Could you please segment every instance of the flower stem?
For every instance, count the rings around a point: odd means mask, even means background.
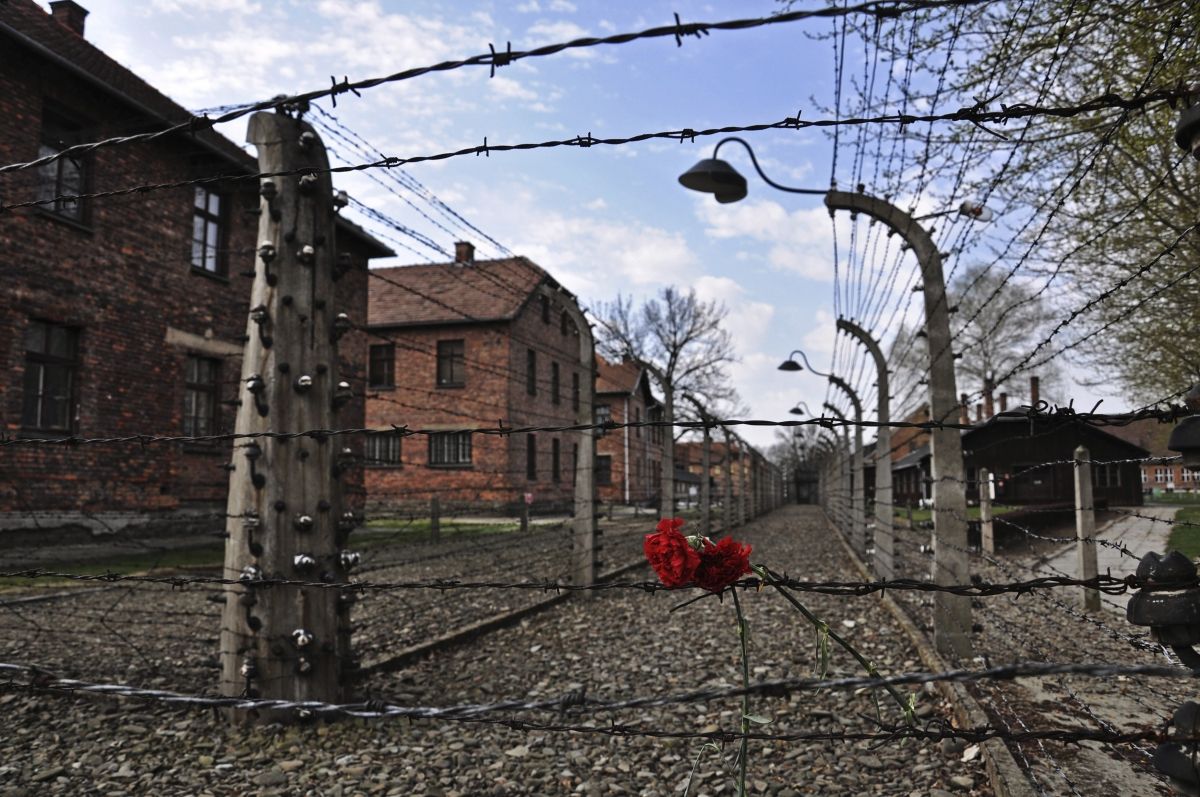
[[[802,614],[808,621],[851,654],[871,677],[880,677],[880,673],[871,661],[867,659],[848,641],[842,637],[820,618],[814,614],[777,580],[776,575],[765,566],[757,566],[753,569],[761,578],[778,592]],[[891,684],[884,684],[886,689],[899,706],[907,722],[910,726],[916,722],[912,705]]]
[[[740,726],[742,735],[740,743],[737,782],[737,797],[746,797],[747,756],[748,750],[748,739],[747,735],[750,729],[749,710],[749,692],[742,695],[741,717]],[[735,585],[731,590],[735,610],[737,618],[740,643],[742,678],[742,686],[748,690],[750,685],[748,657],[747,631],[746,624]]]

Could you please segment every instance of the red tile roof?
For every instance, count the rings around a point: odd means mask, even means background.
[[[14,39],[27,48],[48,51],[48,55],[108,92],[141,110],[151,117],[169,124],[185,122],[193,117],[190,113],[83,38],[56,20],[32,0],[8,0],[0,3],[0,38]],[[240,171],[255,171],[256,159],[223,136],[209,129],[193,134],[200,143],[241,167]]]
[[[631,394],[635,392],[642,377],[643,370],[635,363],[631,361],[623,361],[619,363],[612,363],[600,355],[596,355],[597,372],[596,389],[597,394]]]
[[[373,269],[369,273],[371,277],[368,324],[373,327],[386,327],[505,321],[513,319],[543,281],[557,285],[542,268],[522,257],[476,261],[468,265],[448,263]]]
[[[145,114],[143,118],[131,120],[128,132],[140,132],[149,118],[167,127],[193,119],[192,114],[85,39],[56,20],[32,0],[0,0],[0,46],[9,46],[6,40],[14,40],[21,46],[32,49],[74,71],[83,79],[94,84]],[[180,137],[188,136],[232,165],[239,173],[252,173],[258,170],[256,157],[243,150],[232,141],[212,130],[200,130],[193,133],[178,133]],[[340,232],[358,240],[366,246],[370,257],[384,257],[394,255],[393,251],[360,227],[339,216],[336,223]]]

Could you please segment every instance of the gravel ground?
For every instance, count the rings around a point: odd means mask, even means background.
[[[964,666],[999,666],[1017,661],[1124,664],[1179,664],[1150,640],[1147,630],[1127,623],[1122,608],[1107,607],[1097,614],[1081,610],[1081,589],[1042,590],[1024,597],[1001,596],[977,599],[973,603],[975,662],[959,662]],[[1062,676],[968,685],[993,720],[1014,727],[1096,728],[1132,732],[1163,727],[1180,703],[1195,698],[1195,688],[1184,681],[1122,677],[1114,679]],[[1028,773],[1036,795],[1167,795],[1173,793],[1151,763],[1155,743],[1102,744],[1088,741],[1077,745],[1049,742],[1008,745],[1016,760]],[[1066,547],[1037,541],[990,556],[971,555],[971,572],[990,582],[1005,582],[1054,575],[1076,576],[1046,563]],[[919,554],[916,547],[929,540],[928,532],[901,530],[898,549],[903,552],[903,575],[928,576],[931,560]],[[928,628],[929,602],[906,595],[901,598],[912,617]],[[1073,534],[1073,528],[1046,535]]]
[[[6,732],[0,736],[0,795],[84,794],[435,795],[683,795],[693,768],[689,795],[732,795],[734,747],[710,751],[693,739],[610,736],[598,733],[512,730],[492,725],[426,721],[335,722],[296,727],[234,727],[210,713],[126,700],[0,693]],[[399,703],[440,705],[560,696],[583,689],[589,697],[621,698],[735,684],[738,679],[737,639],[732,605],[707,598],[671,613],[681,596],[616,589],[582,597],[395,673],[375,675],[363,685],[369,695]],[[215,681],[215,605],[204,603],[208,590],[114,590],[10,610],[5,659],[59,665],[62,674],[195,691],[211,689]],[[956,743],[922,744],[910,741],[889,744],[757,741],[750,745],[749,770],[752,795],[990,795],[981,761]],[[742,535],[755,545],[754,560],[807,579],[855,579],[840,545],[816,509],[792,506],[750,524]],[[778,595],[745,593],[754,679],[813,675],[816,659],[812,630]],[[763,732],[873,730],[877,709],[886,723],[899,718],[894,705],[871,694],[828,691],[753,700],[752,713],[772,719]],[[808,596],[806,601],[887,673],[921,669],[916,653],[883,607],[873,599]],[[527,712],[520,718],[543,724],[615,723],[671,732],[737,730],[739,700],[728,699],[606,714]],[[478,608],[510,604],[507,591],[461,590],[436,593],[425,606],[363,601],[364,644],[385,645],[389,627],[398,645],[421,634],[414,619],[439,610],[455,618],[468,601]],[[410,578],[455,557],[427,558],[440,551],[429,545],[393,567]],[[923,689],[918,696],[918,713],[926,721],[948,716],[948,708]],[[608,538],[606,559],[637,550],[639,533]],[[499,561],[497,548],[462,548],[458,564]],[[832,675],[860,675],[857,665],[835,647],[830,663]],[[74,635],[63,633],[89,612],[100,616]],[[531,566],[516,555],[501,567],[527,572]],[[139,612],[153,613],[161,622],[135,624]]]

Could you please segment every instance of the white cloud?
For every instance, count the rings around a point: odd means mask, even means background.
[[[585,204],[586,208],[594,211],[607,209],[608,205],[607,203],[602,197],[598,197]]]
[[[697,215],[706,225],[706,234],[717,239],[751,238],[768,246],[766,261],[775,268],[794,272],[813,280],[830,281],[834,272],[830,264],[833,250],[833,231],[828,212],[824,207],[805,209],[790,212],[777,203],[769,200],[751,200],[728,205],[719,205],[709,197],[703,197],[697,203]]]
[[[190,13],[202,10],[205,14],[218,13],[249,14],[258,14],[262,12],[262,6],[250,0],[152,0],[151,5],[152,10],[163,13]]]
[[[577,9],[576,5],[568,0],[551,0],[549,4],[549,10],[565,13],[574,13]]]
[[[537,100],[538,96],[535,92],[513,79],[497,75],[486,83],[491,91],[504,98],[528,101]]]
[[[535,13],[540,12],[541,8],[537,0],[529,0],[526,2],[522,2],[515,6],[515,10],[519,13]]]

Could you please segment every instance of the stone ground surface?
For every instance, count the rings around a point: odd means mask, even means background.
[[[135,702],[0,689],[0,795],[72,794],[440,795],[731,795],[734,746],[708,750],[696,739],[613,736],[587,731],[514,730],[492,724],[439,721],[346,721],[297,727],[235,728],[208,712]],[[550,698],[584,691],[591,698],[626,698],[737,684],[737,640],[732,603],[705,599],[671,612],[684,596],[620,588],[577,599],[391,674],[371,676],[363,686],[369,696],[401,704],[442,705]],[[217,610],[212,589],[117,588],[66,599],[3,606],[0,659],[42,664],[62,675],[195,692],[211,691],[215,681]],[[756,795],[875,795],[984,797],[991,794],[978,756],[956,743],[789,742],[772,740],[750,744],[750,791]],[[463,576],[540,578],[563,566],[564,532],[540,530],[520,539],[477,539],[389,550],[363,566],[371,580]],[[433,590],[364,601],[355,609],[363,644],[381,653],[529,597],[500,590]],[[755,545],[754,560],[805,579],[857,580],[840,544],[815,508],[789,507],[748,525],[741,535]],[[894,705],[869,693],[822,691],[753,699],[751,712],[772,720],[763,733],[875,731],[877,717],[890,724],[900,717]],[[778,595],[767,591],[743,594],[750,632],[752,679],[812,676],[817,660],[813,631]],[[610,723],[675,734],[737,729],[741,701],[725,698],[603,714],[572,711],[502,713],[535,724],[610,727]],[[808,595],[803,601],[857,645],[885,673],[922,669],[915,651],[878,600]],[[605,556],[612,565],[637,558],[642,530],[607,536]],[[918,715],[928,723],[950,714],[932,692],[917,688]],[[831,676],[862,674],[857,664],[835,647],[830,658]],[[651,577],[645,568],[626,576],[636,581]]]
[[[1146,629],[1130,625],[1124,617],[1129,595],[1105,596],[1100,613],[1082,611],[1082,591],[1076,588],[1045,590],[1018,598],[1004,596],[976,599],[972,620],[982,628],[973,636],[978,660],[963,664],[997,666],[1015,661],[1128,664],[1178,664],[1176,659],[1150,640]],[[1187,681],[1122,677],[1114,679],[1062,676],[972,685],[972,690],[993,721],[1015,726],[1085,727],[1135,731],[1161,728],[1182,702],[1195,698],[1195,687]],[[1155,742],[1109,745],[1090,742],[1074,745],[1035,742],[1009,745],[1018,763],[1028,770],[1035,795],[1166,795],[1172,793],[1151,762]],[[1078,575],[1076,546],[1036,541],[1032,549],[1002,550],[994,557],[972,554],[970,568],[989,582],[1017,581],[1041,576]],[[1114,510],[1116,518],[1098,528],[1097,537],[1125,544],[1137,558],[1151,550],[1163,553],[1176,507],[1138,507]],[[927,575],[930,561],[917,556],[913,548],[928,540],[928,532],[901,531],[899,540],[908,574]],[[1103,546],[1098,549],[1099,570],[1119,576],[1135,571],[1138,559]],[[928,618],[928,609],[909,598],[904,601],[913,616]],[[1070,527],[1057,531],[1058,536],[1074,535]]]

